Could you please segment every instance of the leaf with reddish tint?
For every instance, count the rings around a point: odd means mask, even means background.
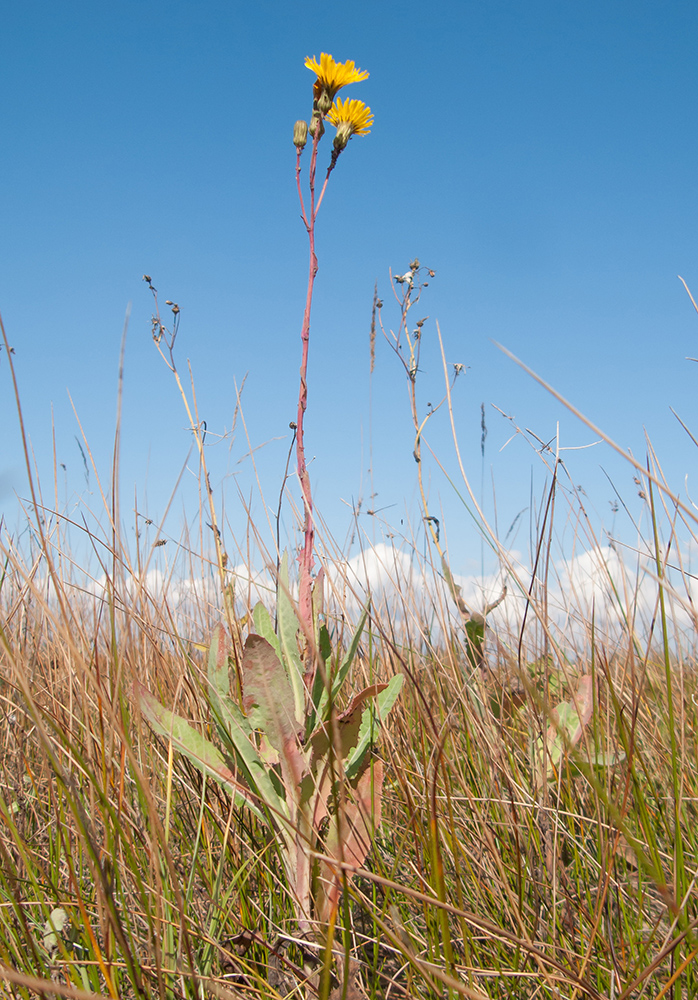
[[[326,731],[316,733],[312,743],[311,773],[303,779],[302,798],[309,803],[311,826],[316,832],[328,813],[327,803],[334,783],[344,774],[344,761],[357,742],[363,709],[359,706],[350,718],[338,726],[339,751],[342,756],[341,762],[336,759],[335,754],[330,752],[330,742]]]
[[[387,683],[375,684],[354,696],[347,707],[335,720],[337,744],[331,748],[329,723],[312,738],[311,775],[304,779],[304,799],[310,803],[312,828],[317,830],[328,813],[328,799],[334,783],[342,774],[346,780],[353,780],[364,765],[367,753],[378,738],[381,721],[384,721],[399,695],[404,679],[403,675],[396,675]],[[332,751],[341,755],[341,763],[334,760]]]
[[[230,688],[228,668],[230,653],[230,642],[224,627],[220,624],[214,631],[208,655],[207,675],[208,679],[208,690],[211,706],[221,738],[227,746],[230,742],[230,731],[241,728],[250,737],[253,727],[230,696]]]
[[[345,710],[336,716],[334,722],[339,728],[339,745],[342,759],[345,760],[358,741],[360,728],[365,702],[374,697],[386,689],[388,685],[384,683],[374,685],[361,691],[354,696]],[[328,753],[330,745],[330,722],[318,730],[312,738],[312,759],[311,764],[320,760]]]
[[[250,635],[246,640],[242,664],[243,678],[243,709],[248,716],[254,709],[256,723],[274,749],[279,753],[283,779],[287,792],[287,803],[298,799],[300,782],[307,770],[300,748],[299,738],[303,727],[296,719],[294,694],[285,670],[272,646],[262,636]]]
[[[267,640],[277,653],[279,659],[282,659],[281,645],[274,629],[274,625],[270,615],[264,604],[260,601],[254,606],[253,615],[254,626],[257,634],[261,636]]]
[[[362,866],[370,850],[381,820],[382,789],[384,773],[382,761],[376,761],[372,767],[368,767],[360,777],[355,790],[348,789],[346,793],[352,796],[341,809],[339,817],[332,817],[325,845],[325,854],[338,861],[358,868]],[[343,881],[342,872],[326,861],[320,861],[320,888],[317,907],[319,920],[325,923],[329,922],[339,903]],[[345,870],[347,881],[351,880],[353,873]]]

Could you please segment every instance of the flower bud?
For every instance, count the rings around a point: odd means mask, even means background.
[[[307,142],[308,128],[307,122],[303,120],[297,120],[294,126],[293,141],[295,146],[300,150],[304,148]]]
[[[347,122],[341,122],[337,127],[333,145],[335,149],[339,152],[345,149],[348,142],[353,132],[353,129],[351,124]]]
[[[325,131],[324,123],[321,116],[316,113],[314,113],[310,123],[309,130],[310,135],[314,138],[317,131],[318,135],[318,139],[321,138]]]
[[[323,89],[316,100],[317,109],[324,115],[328,113],[332,106],[332,97],[328,90]]]

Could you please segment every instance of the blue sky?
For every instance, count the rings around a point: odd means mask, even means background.
[[[469,366],[454,392],[456,422],[466,467],[480,491],[480,403],[486,404],[485,507],[492,515],[494,481],[500,534],[543,488],[544,471],[534,451],[512,432],[495,405],[546,441],[559,432],[563,448],[587,445],[595,438],[493,345],[503,343],[641,460],[649,434],[673,488],[697,492],[694,448],[669,407],[698,434],[697,395],[698,319],[676,275],[698,291],[698,60],[698,6],[688,2],[550,2],[546,0],[439,3],[198,2],[22,2],[4,10],[1,58],[0,301],[46,501],[53,504],[52,410],[59,467],[59,502],[74,513],[80,500],[99,508],[93,475],[86,483],[70,395],[104,481],[109,478],[121,333],[130,302],[123,408],[122,514],[130,532],[135,489],[142,512],[161,518],[191,446],[181,400],[149,337],[152,305],[142,274],[183,311],[176,355],[183,373],[190,358],[201,416],[207,421],[214,483],[234,534],[244,538],[244,496],[259,524],[264,518],[243,429],[212,446],[232,425],[238,387],[247,374],[241,405],[263,488],[275,506],[295,416],[308,250],[294,187],[293,121],[310,113],[313,76],[303,65],[305,56],[328,52],[371,72],[368,80],[344,92],[370,104],[376,119],[370,136],[353,139],[339,161],[318,221],[319,270],[312,322],[307,443],[318,507],[339,540],[351,529],[350,504],[370,494],[369,455],[372,447],[375,501],[390,524],[361,519],[372,538],[406,530],[416,515],[412,437],[404,373],[380,342],[372,386],[373,422],[368,423],[370,314],[375,281],[391,324],[389,269],[402,273],[414,255],[436,271],[419,312],[427,316],[420,388],[421,408],[439,399],[443,382],[433,322],[439,320],[448,360]],[[613,523],[606,469],[635,517],[643,513],[630,468],[601,446],[564,454],[573,480],[584,488],[600,529]],[[6,360],[0,353],[0,508],[16,524],[16,495],[27,495]],[[479,564],[480,546],[446,478],[430,462],[431,503],[445,515],[454,566],[464,571]],[[197,507],[196,479],[185,471],[164,532],[174,538]],[[449,475],[458,476],[447,420],[441,413],[430,424],[429,439]]]

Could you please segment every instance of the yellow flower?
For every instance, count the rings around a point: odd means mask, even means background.
[[[355,63],[349,59],[344,63],[337,63],[330,54],[322,53],[319,64],[315,57],[306,57],[305,66],[315,73],[317,77],[314,87],[314,94],[316,101],[322,98],[327,107],[320,107],[321,113],[327,113],[336,94],[341,88],[348,84],[362,81],[368,78],[369,73],[356,68]]]
[[[353,135],[365,135],[369,133],[374,119],[371,109],[359,100],[344,100],[337,98],[326,118],[337,128],[334,145],[337,150],[341,150],[345,148],[349,139]]]

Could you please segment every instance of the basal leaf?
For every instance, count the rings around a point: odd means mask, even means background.
[[[404,682],[404,674],[395,674],[388,682],[385,689],[377,696],[377,704],[378,712],[381,722],[385,721],[401,692]]]
[[[357,743],[365,704],[369,699],[373,699],[387,688],[388,684],[379,684],[363,690],[353,697],[346,709],[334,718],[334,724],[338,730],[339,745],[334,750],[341,754],[342,760],[346,761]],[[331,725],[329,719],[327,723],[313,735],[311,742],[312,749],[311,766],[314,771],[319,765],[320,761],[329,754],[331,734]]]
[[[267,640],[277,653],[279,660],[283,660],[281,645],[274,629],[273,623],[266,607],[262,602],[258,602],[253,611],[253,619],[256,632],[261,636]]]
[[[381,818],[382,789],[384,772],[382,762],[377,760],[371,768],[367,768],[341,810],[339,816],[332,817],[325,844],[325,854],[338,861],[357,867],[362,866],[372,846]],[[342,873],[325,860],[320,865],[321,890],[318,895],[318,919],[324,923],[329,922],[339,903],[343,881]],[[347,882],[352,878],[351,873],[346,872]]]
[[[366,754],[371,745],[376,741],[380,725],[387,717],[399,695],[404,682],[404,675],[396,674],[390,680],[383,690],[378,694],[375,700],[375,705],[369,703],[364,710],[357,744],[345,765],[345,774],[348,779],[352,779],[359,772]]]
[[[237,781],[224,756],[217,748],[185,720],[163,706],[139,683],[137,690],[143,714],[156,732],[170,740],[177,749],[191,760],[197,768],[234,792],[237,804],[245,802],[258,818],[265,819],[259,807],[258,798],[268,807],[275,820],[282,821],[288,818],[288,810],[285,802],[276,791],[264,766],[246,733],[238,727],[231,725],[229,732],[231,743],[235,748],[245,777],[249,785],[249,789]]]
[[[142,713],[155,731],[167,739],[203,773],[213,778],[232,792],[239,804],[243,801],[261,818],[261,814],[253,801],[248,796],[248,790],[238,782],[222,753],[197,730],[184,719],[162,706],[156,698],[138,682],[136,689]]]
[[[575,694],[574,701],[561,703],[554,711],[552,721],[547,732],[547,774],[549,778],[553,775],[563,755],[573,749],[581,739],[584,729],[590,720],[593,710],[593,680],[591,675],[583,675],[580,679]]]
[[[287,794],[287,801],[296,800],[301,780],[307,769],[300,748],[299,738],[303,728],[296,718],[293,692],[285,670],[272,646],[260,635],[249,635],[245,644],[242,667],[244,688],[243,707],[248,715],[254,706],[259,726],[271,745],[278,751]]]
[[[303,780],[302,799],[308,802],[312,828],[317,830],[328,813],[328,800],[335,781],[345,772],[344,768],[359,740],[365,713],[373,710],[373,706],[367,707],[365,703],[388,688],[386,683],[362,690],[352,699],[347,709],[315,734],[311,741],[311,773]],[[367,721],[365,727],[369,735],[370,746],[370,727]],[[354,767],[352,777],[357,772]]]
[[[351,780],[360,770],[366,755],[371,746],[376,742],[380,726],[374,706],[370,704],[365,706],[362,713],[361,722],[357,743],[345,764],[345,772],[347,779]]]
[[[303,680],[303,669],[298,648],[297,637],[299,626],[298,616],[290,597],[288,563],[288,556],[285,551],[280,564],[277,592],[277,623],[279,639],[284,661],[293,692],[296,718],[300,724],[305,718],[305,688]]]
[[[209,689],[212,702],[229,695],[228,657],[229,653],[229,643],[224,627],[220,625],[214,629],[208,655],[208,675]]]
[[[369,608],[368,604],[364,609],[353,636],[350,645],[334,680],[332,689],[334,698],[339,693],[356,654],[363,632],[368,615]]]

